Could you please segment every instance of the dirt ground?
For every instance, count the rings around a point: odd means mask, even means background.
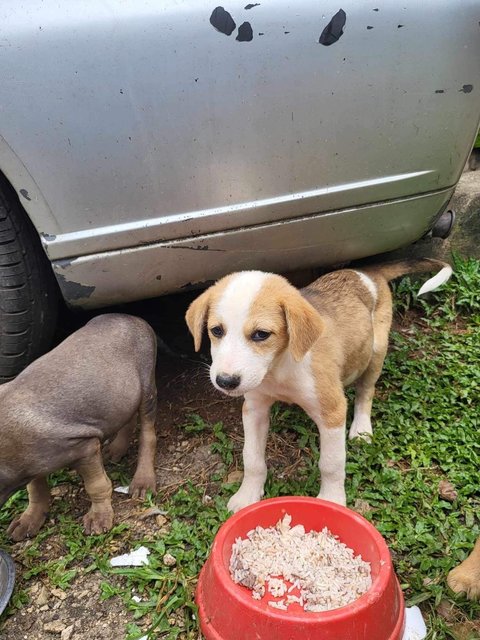
[[[187,434],[180,428],[192,413],[197,413],[210,423],[222,421],[233,437],[240,439],[241,429],[241,402],[225,398],[212,387],[205,364],[192,350],[191,338],[184,327],[183,313],[193,295],[183,295],[130,305],[120,310],[140,315],[152,324],[160,336],[173,349],[181,351],[184,357],[170,357],[160,353],[157,365],[158,411],[157,424],[158,444],[156,466],[158,489],[168,495],[190,480],[204,486],[207,493],[211,476],[220,466],[219,457],[212,453],[206,435]],[[120,640],[124,638],[125,623],[130,619],[121,601],[114,597],[105,602],[99,601],[100,585],[105,579],[98,571],[83,574],[81,567],[71,587],[66,591],[50,587],[46,579],[41,576],[29,579],[30,602],[7,620],[0,634],[2,640],[50,640],[56,637],[62,640],[92,640],[92,625],[101,630],[101,640]],[[134,540],[158,536],[159,526],[155,517],[139,519],[145,509],[140,502],[125,495],[114,493],[113,499],[116,522],[127,522],[130,527],[128,538]],[[74,515],[79,518],[88,508],[88,502],[82,488],[66,483],[54,488],[54,501],[67,500]],[[89,314],[63,313],[59,331],[59,340],[89,319]],[[43,561],[60,557],[65,551],[62,541],[53,534],[41,546]],[[15,544],[13,554],[17,568],[17,588],[22,587],[22,558],[31,541]],[[128,459],[128,466],[133,471],[136,460],[134,447]],[[125,552],[126,548],[110,547],[108,552],[112,555]]]

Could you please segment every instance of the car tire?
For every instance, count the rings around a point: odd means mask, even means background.
[[[38,234],[21,206],[16,193],[4,177],[0,175],[0,383],[10,380],[23,370],[28,364],[47,350],[51,345],[56,325],[59,298],[57,285],[49,262],[42,248]]]

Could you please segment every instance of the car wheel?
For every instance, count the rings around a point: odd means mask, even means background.
[[[23,370],[28,364],[43,353],[50,347],[55,329],[58,307],[58,290],[50,264],[42,248],[38,234],[21,206],[16,193],[4,178],[0,175],[0,383],[10,380]]]

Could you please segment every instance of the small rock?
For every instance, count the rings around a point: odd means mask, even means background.
[[[47,611],[49,610],[49,606],[50,605],[46,604],[39,607],[39,611]]]
[[[58,588],[53,588],[52,590],[51,588],[51,593],[57,598],[63,601],[64,600],[67,598],[67,594],[62,590]]]
[[[176,560],[174,556],[169,553],[166,553],[163,557],[163,563],[166,567],[167,566],[171,567],[176,565]]]
[[[44,631],[54,634],[60,634],[65,630],[66,626],[64,623],[59,620],[53,620],[55,621],[48,622],[44,624]]]
[[[72,624],[64,629],[61,633],[61,640],[70,640],[74,630],[74,625]]]
[[[158,515],[156,518],[156,522],[159,527],[163,527],[167,522],[167,518],[163,515]]]
[[[42,585],[39,590],[38,594],[35,598],[35,604],[39,607],[41,607],[47,604],[49,597],[49,593],[46,587]]]
[[[212,497],[208,495],[204,495],[202,498],[202,503],[203,505],[207,505],[211,503],[213,499],[212,498]]]

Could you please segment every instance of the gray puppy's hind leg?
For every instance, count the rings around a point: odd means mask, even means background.
[[[130,445],[137,422],[138,414],[136,413],[129,422],[121,428],[114,438],[105,448],[105,454],[108,459],[115,463],[120,461],[126,454]]]
[[[129,494],[136,498],[144,498],[148,490],[155,491],[156,485],[156,479],[154,465],[156,449],[156,435],[155,424],[157,405],[157,393],[154,372],[151,377],[142,393],[142,398],[139,410],[140,428],[138,459],[136,471],[130,485]]]

